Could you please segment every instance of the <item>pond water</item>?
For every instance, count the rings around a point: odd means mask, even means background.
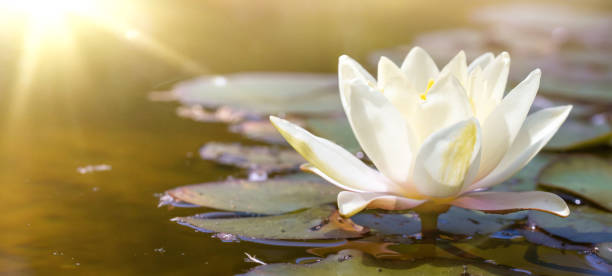
[[[366,63],[367,55],[376,50],[410,43],[416,34],[461,26],[471,27],[470,14],[485,4],[501,4],[509,1],[473,1],[469,3],[441,1],[369,1],[358,5],[351,1],[187,1],[132,1],[128,4],[110,0],[108,5],[126,6],[110,18],[132,22],[135,30],[109,28],[103,23],[79,17],[69,18],[70,36],[39,40],[35,58],[27,54],[26,22],[16,16],[3,18],[1,23],[0,84],[0,207],[3,211],[0,221],[0,274],[32,275],[63,274],[182,274],[227,275],[244,273],[258,264],[245,261],[245,252],[269,263],[290,262],[316,256],[306,251],[309,247],[272,245],[246,241],[229,242],[178,224],[169,219],[216,210],[203,208],[157,208],[159,196],[165,191],[182,185],[223,180],[229,176],[244,177],[245,171],[199,159],[198,148],[210,141],[239,142],[247,145],[262,144],[228,131],[226,124],[196,122],[176,116],[177,103],[150,101],[147,96],[152,91],[169,89],[174,83],[205,73],[219,74],[246,71],[335,72],[339,55],[348,54]],[[521,259],[514,264],[521,269],[554,275],[581,273],[606,274],[583,264],[588,262],[579,253],[533,246],[526,242],[510,243],[507,239],[483,240],[480,250],[484,259],[510,266],[509,258]],[[579,7],[612,11],[607,1],[583,1]],[[410,245],[401,245],[408,252]]]

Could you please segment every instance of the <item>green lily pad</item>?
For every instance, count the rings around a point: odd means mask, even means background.
[[[478,211],[470,210],[457,207],[451,207],[448,212],[440,215],[438,219],[438,229],[443,232],[459,235],[472,235],[477,234],[484,235],[493,233],[501,230],[515,223],[519,220],[525,219],[527,216],[527,212],[519,212],[501,215],[502,214],[489,214]]]
[[[529,211],[529,222],[551,234],[578,243],[599,243],[612,241],[612,213],[607,212],[586,206],[580,206],[576,207],[571,207],[571,212],[568,217],[562,218],[551,214],[535,211]]]
[[[604,259],[605,260],[609,263],[612,264],[612,242],[604,242],[606,243],[601,243],[596,245],[597,250],[596,251],[597,255]]]
[[[549,188],[558,189],[586,199],[612,212],[612,162],[601,158],[587,155],[572,155],[552,163],[547,167],[543,169],[539,179],[541,185]]]
[[[339,189],[316,176],[301,173],[296,175],[274,178],[263,181],[231,180],[220,182],[206,183],[179,187],[165,192],[176,200],[216,209],[263,214],[279,214],[317,206],[327,203],[335,202]]]
[[[367,232],[367,229],[352,223],[350,219],[343,218],[337,213],[337,209],[330,205],[326,205],[297,212],[273,216],[218,218],[218,212],[211,215],[204,214],[195,216],[174,218],[174,221],[204,230],[241,236],[257,239],[280,239],[284,240],[297,239],[301,240],[312,239],[339,239],[360,237]]]
[[[270,264],[258,266],[247,273],[242,275],[248,276],[263,275],[318,275],[322,276],[329,275],[446,275],[514,275],[519,273],[508,268],[485,263],[474,263],[469,261],[438,258],[414,261],[389,260],[377,259],[354,249],[347,249],[331,255],[326,258],[314,263],[308,264]]]
[[[566,121],[555,135],[544,148],[548,150],[571,150],[600,145],[605,145],[609,143],[610,139],[612,139],[612,129],[608,123],[609,122],[603,122],[596,124],[587,121],[569,118],[571,119]]]
[[[535,190],[540,172],[544,167],[548,165],[551,161],[555,159],[555,155],[548,153],[539,153],[522,169],[510,179],[498,185],[492,187],[493,191],[515,192],[526,191],[530,191]]]
[[[215,107],[227,106],[262,115],[282,113],[305,114],[336,113],[342,109],[338,94],[337,79],[335,75],[299,73],[266,73],[241,73],[222,76],[207,76],[179,83],[172,90],[178,100],[187,105],[197,104],[207,107]]]
[[[206,160],[212,160],[225,165],[230,165],[255,171],[272,172],[277,172],[294,171],[298,170],[300,165],[306,162],[297,152],[292,149],[282,149],[274,147],[262,146],[244,146],[234,143],[234,144],[211,142],[200,149],[200,156]]]
[[[306,127],[317,135],[332,141],[352,152],[356,152],[360,150],[360,146],[354,135],[352,130],[346,117],[333,117],[331,118],[314,118],[306,120]]]

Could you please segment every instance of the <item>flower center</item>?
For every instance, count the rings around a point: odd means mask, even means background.
[[[427,94],[430,89],[433,85],[434,84],[434,80],[432,79],[430,79],[427,84],[427,87],[424,93],[422,93],[419,95],[422,100],[426,100],[427,98]]]

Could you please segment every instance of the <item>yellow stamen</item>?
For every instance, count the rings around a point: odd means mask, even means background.
[[[426,100],[427,98],[427,94],[430,89],[434,84],[434,80],[432,79],[431,78],[428,82],[426,90],[424,93],[420,94],[420,97],[422,100]]]

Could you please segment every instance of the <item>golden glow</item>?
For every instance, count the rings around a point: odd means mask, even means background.
[[[159,41],[149,36],[144,32],[129,22],[131,10],[140,10],[129,1],[87,0],[0,0],[0,15],[4,18],[13,17],[16,21],[1,27],[23,30],[23,44],[18,66],[18,74],[14,84],[10,115],[16,118],[27,110],[27,99],[32,97],[34,92],[30,91],[33,83],[43,62],[62,65],[55,69],[63,79],[83,80],[90,77],[81,61],[79,53],[78,40],[73,31],[73,27],[81,26],[96,27],[126,39],[127,43],[132,43],[137,46],[166,62],[194,74],[206,73],[205,69],[195,62]]]
[[[435,83],[433,79],[430,79],[428,82],[426,89],[426,91],[424,93],[420,94],[420,98],[423,100],[426,100],[427,98],[427,94],[430,89],[434,84]]]

